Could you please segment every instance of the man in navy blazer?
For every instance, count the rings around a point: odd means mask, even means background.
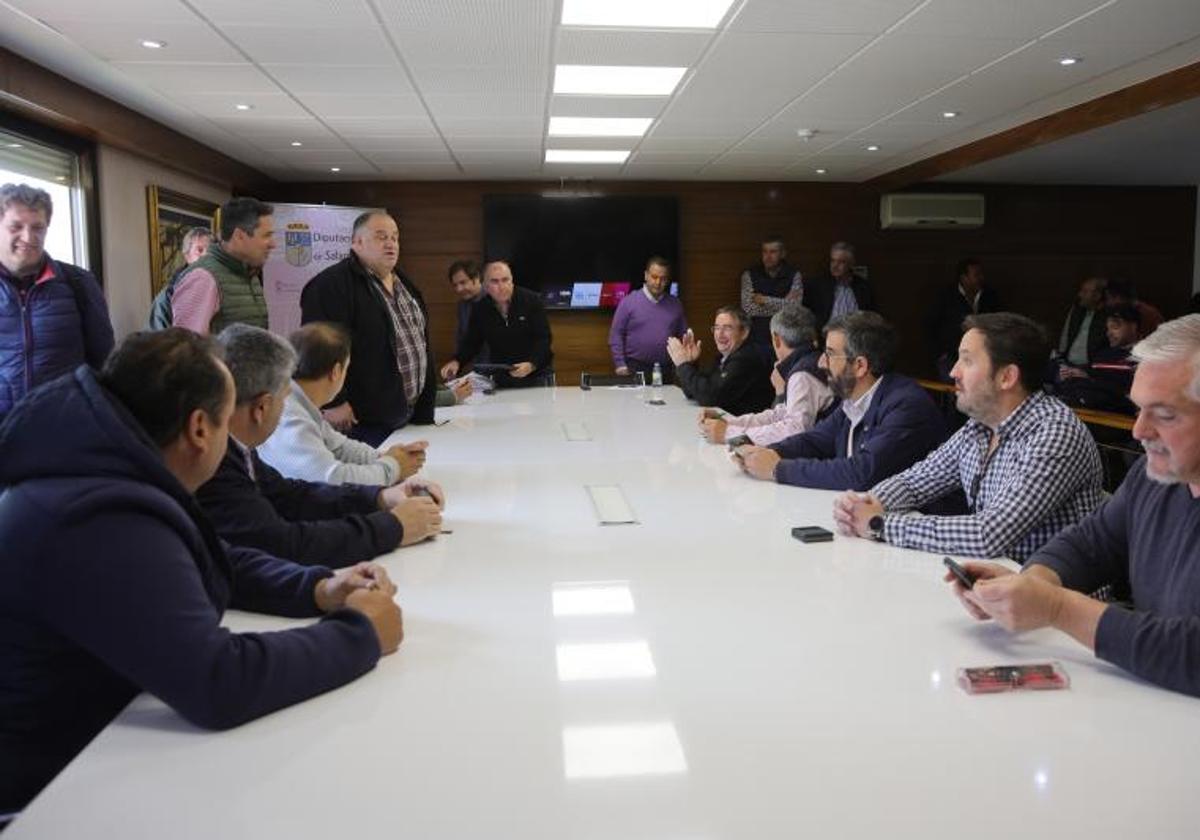
[[[842,401],[841,409],[830,414],[813,428],[768,447],[740,446],[732,456],[745,472],[755,478],[809,488],[862,491],[918,462],[946,439],[944,420],[933,401],[915,381],[892,372],[898,341],[894,329],[876,313],[857,312],[832,320],[826,329],[826,346],[820,365],[829,371],[829,386]]]

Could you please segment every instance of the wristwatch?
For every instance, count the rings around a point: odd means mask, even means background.
[[[876,541],[883,542],[884,532],[884,517],[878,514],[871,517],[868,522],[868,536]]]

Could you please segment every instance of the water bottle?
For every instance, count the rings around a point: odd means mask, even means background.
[[[653,367],[651,381],[652,388],[651,397],[652,404],[662,404],[663,400],[662,395],[663,378],[661,365],[659,362],[655,362]]]

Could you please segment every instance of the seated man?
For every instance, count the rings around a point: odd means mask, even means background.
[[[819,367],[821,355],[813,314],[803,307],[793,303],[779,311],[770,318],[770,339],[777,363],[770,377],[777,394],[774,406],[762,412],[737,416],[723,415],[719,410],[708,408],[702,411],[700,420],[701,432],[708,441],[719,444],[744,434],[753,443],[761,446],[776,442],[807,430],[834,407],[836,400],[826,382],[827,372]]]
[[[20,810],[141,691],[151,692],[196,726],[226,729],[353,681],[397,648],[402,636],[400,611],[393,600],[395,589],[382,567],[366,562],[336,574],[324,567],[301,567],[251,549],[223,545],[191,495],[213,473],[225,450],[234,386],[213,340],[179,328],[131,335],[116,348],[99,375],[83,366],[34,392],[0,426],[0,613],[0,815]],[[324,616],[318,623],[279,632],[236,634],[220,626],[223,611],[230,607],[296,617]]]
[[[682,305],[678,298],[670,294],[670,263],[662,256],[652,256],[646,263],[643,286],[622,298],[614,314],[609,334],[609,342],[615,373],[619,375],[641,372],[645,374],[646,381],[650,382],[655,364],[659,365],[665,381],[670,382],[673,378],[673,364],[667,352],[667,342],[670,337],[681,337],[686,333],[687,325]]]
[[[1108,346],[1091,354],[1091,361],[1083,366],[1062,365],[1058,368],[1054,386],[1055,393],[1069,405],[1133,415],[1137,412],[1128,397],[1137,363],[1131,357],[1132,348],[1139,339],[1140,313],[1129,304],[1108,308],[1103,315]]]
[[[1112,278],[1107,283],[1105,290],[1105,304],[1108,308],[1124,305],[1133,305],[1139,314],[1139,335],[1148,336],[1163,322],[1163,315],[1158,308],[1140,299],[1134,282],[1124,278]]]
[[[676,368],[676,376],[685,396],[707,407],[716,407],[730,414],[739,415],[764,410],[772,404],[775,395],[770,380],[770,370],[747,340],[749,336],[749,319],[743,310],[734,305],[718,308],[712,330],[719,358],[714,366],[707,371],[701,371],[696,363],[700,357],[701,345],[689,329],[682,338],[671,337],[667,343],[667,350]]]
[[[1090,276],[1080,284],[1076,302],[1069,311],[1064,323],[1058,346],[1058,356],[1071,365],[1082,366],[1087,365],[1093,354],[1106,347],[1104,318],[1106,277]]]
[[[456,357],[441,367],[441,377],[448,380],[456,376],[461,368],[476,359],[484,345],[488,347],[492,365],[507,366],[493,373],[497,387],[525,387],[553,384],[553,376],[550,326],[541,300],[535,292],[515,286],[511,268],[506,260],[493,260],[484,266],[485,297],[473,305],[466,335],[456,348]]]
[[[1134,432],[1148,454],[1133,467],[1115,495],[1074,528],[1068,529],[1035,552],[1019,575],[997,564],[973,561],[963,564],[979,580],[969,591],[955,584],[955,591],[970,614],[979,619],[993,618],[1010,632],[1050,626],[1062,631],[1095,652],[1096,656],[1157,685],[1200,697],[1200,545],[1194,537],[1200,506],[1200,404],[1196,386],[1200,372],[1200,315],[1189,315],[1166,323],[1135,347],[1134,356],[1139,362],[1131,394],[1140,411]],[[1130,606],[1099,601],[1085,594],[1110,585]]]
[[[945,440],[946,433],[941,414],[928,394],[911,379],[892,372],[898,340],[895,329],[874,312],[857,312],[831,320],[826,330],[826,345],[821,361],[829,376],[829,386],[842,405],[809,430],[766,448],[750,445],[739,447],[733,456],[745,472],[755,478],[804,487],[839,490],[864,490],[912,465]]]
[[[967,318],[952,376],[956,385],[958,410],[971,418],[946,443],[921,462],[873,487],[869,494],[845,494],[835,501],[834,516],[842,533],[868,536],[913,549],[977,557],[1009,557],[1023,562],[1055,535],[1081,520],[1098,505],[1102,497],[1103,472],[1096,445],[1087,429],[1067,406],[1042,391],[1042,378],[1049,347],[1041,327],[1030,319],[1011,313],[991,313]],[[924,515],[914,512],[961,490],[965,493],[969,514],[956,516]]]
[[[351,439],[335,430],[319,409],[342,390],[350,363],[351,341],[349,331],[339,323],[313,322],[293,332],[289,338],[298,360],[279,424],[269,438],[258,447],[258,456],[286,477],[314,482],[392,485],[417,473],[425,461],[426,441],[394,446],[382,453],[365,443]]]
[[[240,324],[229,327],[218,336],[235,384],[237,403],[229,424],[230,444],[214,476],[197,490],[197,499],[222,537],[233,544],[253,547],[299,563],[346,563],[370,558],[418,542],[439,533],[441,492],[437,485],[412,478],[390,488],[349,484],[337,486],[285,478],[258,457],[256,450],[275,430],[289,392],[296,355],[286,341],[264,330]],[[412,495],[423,487],[433,493],[433,499]]]

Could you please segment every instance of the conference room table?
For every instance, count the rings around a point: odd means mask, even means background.
[[[753,481],[696,432],[697,409],[668,387],[663,407],[647,404],[648,389],[543,388],[482,395],[438,414],[445,426],[404,429],[398,440],[429,439],[426,473],[446,490],[445,535],[381,558],[398,586],[407,635],[399,651],[352,684],[227,732],[202,732],[152,697],[140,696],[17,819],[4,838],[571,838],[1064,838],[1196,837],[1200,829],[1200,701],[1153,687],[1108,665],[1061,633],[1046,630],[1015,635],[966,615],[943,581],[941,557],[853,538],[806,545],[790,536],[793,525],[832,526],[832,494]],[[1072,681],[1068,690],[969,695],[955,683],[959,667],[1047,661],[1059,662]],[[295,620],[230,612],[225,624],[241,632],[295,627]],[[598,511],[620,518],[622,502],[635,523],[599,524]]]

